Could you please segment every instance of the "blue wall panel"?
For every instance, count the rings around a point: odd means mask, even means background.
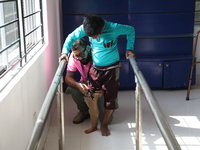
[[[83,20],[83,15],[64,15],[63,18],[63,34],[64,40],[68,35],[68,34],[72,32],[74,30],[79,26],[82,24]],[[106,20],[111,22],[115,22],[123,24],[128,24],[128,15],[99,15],[102,17]]]
[[[120,74],[120,87],[129,87],[130,86],[129,75],[129,70],[130,72],[129,67],[129,65],[126,60],[124,62],[122,59],[121,63]]]
[[[118,41],[118,46],[119,54],[121,58],[122,59],[127,59],[125,58],[126,46],[126,39],[124,38],[119,38]]]
[[[162,87],[162,77],[163,71],[162,66],[162,62],[141,62],[137,61],[138,67],[139,67],[147,82],[150,87]]]
[[[174,61],[172,64],[174,68],[169,71],[173,71],[173,76],[176,75],[176,68],[184,67],[184,63],[178,63],[178,61],[186,59],[192,55],[193,45],[194,19],[195,0],[168,0],[166,1],[160,0],[103,0],[99,1],[91,0],[80,0],[72,1],[62,0],[63,11],[63,38],[65,39],[69,33],[70,33],[75,29],[82,24],[84,13],[94,13],[99,15],[108,21],[134,26],[136,34],[135,47],[136,56],[140,60],[138,63],[143,71],[145,76],[152,87],[162,86],[162,80],[170,80],[170,85],[163,85],[168,87],[173,86],[173,81],[171,81],[172,74],[165,71],[162,72],[162,67],[157,65],[158,62]],[[128,60],[125,59],[126,41],[125,37],[121,36],[118,40],[119,53],[122,61],[122,74],[121,72],[122,87],[133,87],[136,83],[132,83],[134,74],[131,67],[130,69]],[[184,77],[184,82],[187,77],[186,73],[182,73]],[[154,81],[159,78],[159,83]],[[187,69],[190,67],[187,63]],[[151,71],[151,75],[147,73]],[[129,71],[129,76],[126,75]]]
[[[100,16],[106,20],[110,22],[114,22],[122,24],[129,24],[129,22],[128,15],[126,14],[116,14],[118,15],[114,14],[110,15],[112,14],[105,14],[107,15],[102,14],[100,15],[98,16]]]
[[[83,20],[83,16],[81,15],[67,15],[63,16],[63,34],[64,40],[68,35],[68,34],[75,30],[76,28],[82,24]]]
[[[136,53],[138,57],[145,56],[151,57],[152,56],[156,56],[158,57],[163,56],[188,55],[192,55],[193,38],[191,37],[189,38],[163,38],[157,39],[159,38],[145,39],[136,39],[135,42],[134,48]],[[118,47],[120,56],[123,60],[125,57],[126,39],[124,38],[119,38],[118,41]]]
[[[156,39],[152,38],[154,39],[136,39],[135,44],[135,51],[138,57],[139,56],[165,56],[182,55],[190,55],[192,54],[193,38],[166,38]]]
[[[93,13],[100,14],[117,13],[128,13],[128,1],[126,0],[103,0],[99,1],[93,0],[76,0],[74,1],[64,0],[62,1],[63,9],[63,14],[78,14]]]
[[[190,74],[191,60],[184,60],[186,61],[172,62],[165,62],[164,65],[164,75],[165,73],[164,79],[164,83],[163,83],[164,88],[174,88],[187,87],[188,85]],[[192,86],[195,82],[195,68],[194,71],[192,79]]]
[[[178,13],[150,14],[130,14],[129,20],[129,24],[133,26],[135,28],[137,36],[138,35],[164,35],[183,34],[189,34],[193,33],[194,27],[193,23],[191,22],[194,22],[194,12],[189,12],[191,13]]]
[[[159,12],[174,12],[193,11],[195,6],[195,0],[129,0],[129,13],[141,13],[154,12],[152,13]]]

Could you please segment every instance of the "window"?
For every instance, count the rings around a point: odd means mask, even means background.
[[[22,67],[32,58],[33,54],[30,52],[35,53],[43,46],[44,42],[43,32],[42,11],[42,0],[0,0],[0,79],[10,71],[16,66]],[[1,86],[0,89],[1,92]]]
[[[200,22],[200,0],[196,0],[195,9],[195,24],[199,24]]]

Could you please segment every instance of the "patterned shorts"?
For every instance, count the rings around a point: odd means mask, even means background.
[[[104,107],[107,109],[113,110],[118,108],[118,91],[119,81],[120,71],[120,67],[112,68],[113,69],[103,70],[104,71],[94,68],[93,65],[90,69],[89,74],[89,82],[88,86],[90,90],[90,92],[94,93],[95,91],[102,90],[104,91],[104,99],[105,99],[104,103]]]

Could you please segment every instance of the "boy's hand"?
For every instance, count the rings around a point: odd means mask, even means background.
[[[59,58],[59,64],[63,58],[64,60],[65,58],[67,64],[68,62],[68,58],[67,54],[62,54]]]
[[[126,50],[126,58],[128,59],[129,54],[130,55],[134,57],[135,59],[136,57],[135,53],[131,50]]]

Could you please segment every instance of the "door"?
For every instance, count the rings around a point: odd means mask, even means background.
[[[164,71],[164,85],[163,83],[164,88],[174,88],[187,87],[188,85],[190,73],[191,65],[191,60],[187,60],[183,61],[179,61],[169,62],[164,62],[164,67],[163,65]],[[196,83],[195,82],[195,70],[193,74],[193,79],[192,84]]]

